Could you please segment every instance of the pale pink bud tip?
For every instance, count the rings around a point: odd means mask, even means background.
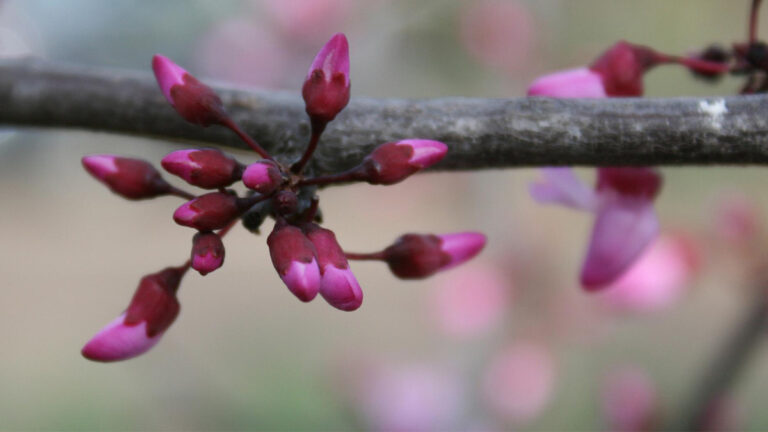
[[[481,233],[475,232],[464,232],[451,234],[439,235],[441,242],[441,250],[450,257],[450,261],[441,268],[446,269],[451,268],[463,263],[476,256],[484,247],[486,243],[486,236]]]
[[[397,145],[401,146],[405,145],[411,147],[413,151],[409,160],[410,163],[422,169],[430,166],[442,160],[449,148],[443,143],[438,141],[419,139],[408,139],[397,142]]]
[[[185,203],[176,210],[173,215],[173,219],[179,224],[183,225],[188,226],[192,225],[199,212],[192,208],[194,200]]]
[[[326,81],[330,81],[335,73],[341,73],[344,77],[345,81],[345,85],[349,85],[350,64],[349,63],[349,48],[347,39],[343,33],[337,33],[328,41],[318,53],[314,59],[310,67],[307,76],[308,80],[315,70],[321,70]]]
[[[541,96],[557,98],[602,98],[607,97],[606,91],[600,74],[587,68],[578,68],[554,73],[543,76],[535,80],[529,87],[527,92],[528,96]]]
[[[279,185],[282,180],[282,176],[277,165],[270,161],[259,161],[248,166],[244,171],[242,179],[244,184],[249,188],[263,194],[267,194],[273,192]]]
[[[82,164],[90,174],[102,181],[105,181],[108,175],[114,174],[118,172],[118,168],[116,164],[116,156],[110,155],[93,155],[89,156],[82,157]]]
[[[160,339],[163,333],[158,333],[151,337],[147,336],[147,323],[143,321],[135,325],[128,325],[124,324],[125,314],[122,314],[97,333],[83,348],[81,352],[84,357],[93,361],[108,362],[123,360],[135,357],[142,354],[152,348]]]
[[[152,63],[152,67],[157,81],[161,90],[165,97],[171,105],[175,105],[173,99],[171,96],[171,88],[175,85],[184,85],[184,76],[188,72],[166,57],[158,54],[153,56]]]
[[[316,260],[312,259],[308,264],[300,261],[293,261],[285,274],[280,277],[292,293],[303,302],[308,302],[314,299],[318,293],[321,278],[319,269]]]
[[[196,255],[193,257],[191,266],[202,275],[205,275],[221,267],[223,263],[223,257],[215,255],[213,252],[209,252],[203,255]]]
[[[341,269],[333,265],[328,264],[324,269],[320,289],[320,293],[329,304],[338,309],[345,311],[353,311],[357,309],[361,306],[363,298],[363,293],[356,279],[351,270],[347,269]]]

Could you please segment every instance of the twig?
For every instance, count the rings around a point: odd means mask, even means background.
[[[355,98],[328,128],[312,161],[316,176],[341,171],[356,165],[379,143],[412,137],[440,140],[449,145],[449,155],[435,168],[464,170],[526,166],[583,165],[764,164],[768,164],[768,95],[722,97],[718,98],[567,100],[536,98],[494,99],[451,98],[420,100]],[[0,125],[75,128],[148,136],[168,140],[191,140],[201,144],[245,147],[232,133],[220,127],[200,128],[186,123],[168,106],[149,72],[131,72],[66,65],[35,60],[1,60],[0,65]],[[311,131],[299,93],[245,90],[216,86],[231,116],[249,133],[258,138],[265,150],[289,162],[301,155]]]

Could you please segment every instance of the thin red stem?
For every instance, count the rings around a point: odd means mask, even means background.
[[[168,194],[176,196],[187,200],[191,200],[197,197],[193,194],[180,189],[173,186],[170,186],[170,188],[168,192]]]
[[[266,159],[272,160],[272,157],[252,138],[241,129],[234,121],[229,118],[226,118],[220,123],[231,130],[243,141],[252,149],[261,156]]]
[[[348,171],[337,174],[330,175],[311,178],[302,179],[298,182],[298,186],[319,185],[324,185],[357,181],[361,180],[362,177],[360,173],[356,168]]]
[[[300,160],[291,167],[291,171],[299,175],[303,170],[316,149],[320,138],[326,126],[326,123],[317,123],[313,122],[312,126],[312,130],[309,142],[305,151]]]
[[[384,260],[385,258],[384,251],[377,251],[379,252],[365,253],[359,253],[345,252],[346,258],[350,260]]]
[[[756,42],[757,38],[758,18],[759,14],[759,10],[762,0],[753,0],[751,9],[750,14],[749,35],[749,43],[751,44]]]

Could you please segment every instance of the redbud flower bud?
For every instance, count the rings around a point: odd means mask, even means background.
[[[321,277],[316,258],[315,248],[303,232],[298,228],[279,220],[267,240],[273,264],[279,275],[291,292],[303,302],[309,302],[316,296],[319,290]]]
[[[135,200],[151,198],[168,193],[171,187],[161,176],[159,172],[150,164],[143,160],[110,155],[91,155],[82,158],[82,163],[85,169],[94,177],[106,185],[115,193],[127,199]]]
[[[212,89],[201,83],[186,71],[166,57],[159,55],[154,55],[152,63],[153,70],[159,86],[167,100],[184,119],[191,123],[207,126],[211,124],[219,123],[226,117],[221,100]]]
[[[180,206],[174,213],[173,217],[176,223],[196,229],[200,231],[211,231],[223,228],[230,222],[238,216],[240,212],[240,208],[238,200],[236,196],[230,194],[218,192],[212,192],[198,197]]]
[[[425,278],[435,273],[458,265],[476,256],[485,246],[486,238],[483,234],[474,232],[459,233],[440,235],[433,235],[407,234],[402,236],[393,244],[384,250],[384,259],[388,264],[392,272],[398,277],[404,279],[414,279]]]
[[[350,97],[349,52],[347,38],[341,33],[336,33],[318,53],[310,67],[302,89],[302,93],[306,106],[306,111],[314,123],[325,124],[333,120],[338,113],[347,105]]]
[[[243,182],[247,187],[256,191],[262,194],[268,194],[273,192],[282,182],[282,175],[279,168],[274,162],[267,160],[260,160],[248,166],[243,173],[242,178]]]
[[[396,142],[385,143],[377,147],[371,154],[366,157],[360,166],[364,174],[363,179],[371,184],[388,185],[398,183],[414,173],[438,162],[444,157],[448,149],[446,145],[437,141],[417,139],[409,139]]]
[[[320,293],[327,302],[338,309],[346,311],[352,311],[357,309],[362,305],[363,293],[354,275],[350,269],[344,252],[336,240],[334,232],[311,223],[305,230],[307,236],[314,246],[321,274]]]
[[[221,267],[223,263],[225,255],[225,249],[221,238],[218,234],[211,232],[199,232],[193,238],[193,244],[191,254],[191,266],[203,276]]]
[[[133,297],[129,306],[125,312],[98,332],[82,349],[82,355],[91,360],[105,362],[123,360],[137,356],[151,349],[159,340],[178,315],[180,308],[176,295],[179,284],[185,270],[184,268],[167,268],[159,272],[143,277]]]
[[[164,157],[161,162],[164,169],[169,172],[182,178],[188,183],[205,189],[216,189],[228,186],[239,179],[242,171],[237,161],[216,149],[186,149],[172,152]]]

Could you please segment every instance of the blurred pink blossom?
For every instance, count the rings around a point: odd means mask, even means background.
[[[271,18],[270,22],[276,25],[276,30],[286,36],[310,44],[316,44],[320,40],[324,40],[334,33],[338,31],[344,22],[353,12],[356,3],[351,0],[262,0],[261,2]]]
[[[220,21],[200,41],[197,56],[198,65],[196,69],[201,71],[200,75],[235,83],[271,88],[279,87],[283,82],[283,78],[286,70],[293,67],[298,71],[305,68],[304,64],[291,65],[291,60],[277,37],[256,22],[242,17]],[[302,71],[296,75],[301,76]]]
[[[508,73],[518,72],[530,68],[537,41],[535,20],[525,4],[515,0],[480,0],[468,2],[460,13],[460,41],[474,57],[492,67],[497,67]]]
[[[533,343],[517,343],[494,357],[484,375],[483,382],[483,391],[485,399],[493,410],[499,417],[512,424],[524,424],[533,420],[542,413],[552,398],[556,375],[554,360],[549,352],[543,347]]]
[[[381,365],[367,371],[359,380],[356,401],[370,429],[385,431],[416,431],[445,430],[452,427],[459,415],[462,404],[461,389],[455,376],[432,365]]]
[[[488,264],[476,263],[439,278],[433,288],[431,298],[432,314],[441,330],[452,336],[461,337],[468,337],[477,336],[488,332],[500,323],[507,308],[512,291],[512,284],[498,269]]]
[[[658,420],[658,397],[655,386],[651,380],[644,371],[634,368],[626,368],[612,373],[606,379],[602,393],[601,402],[601,411],[608,430],[626,432],[654,430],[654,426]]]
[[[735,246],[744,246],[754,241],[761,228],[761,216],[755,204],[745,196],[741,195],[729,195],[718,202],[715,211],[715,232],[719,239]]]
[[[681,237],[663,236],[657,239],[632,265],[619,279],[596,295],[611,308],[622,311],[647,312],[663,309],[672,305],[684,294],[693,276],[695,269],[695,251],[689,241]]]

